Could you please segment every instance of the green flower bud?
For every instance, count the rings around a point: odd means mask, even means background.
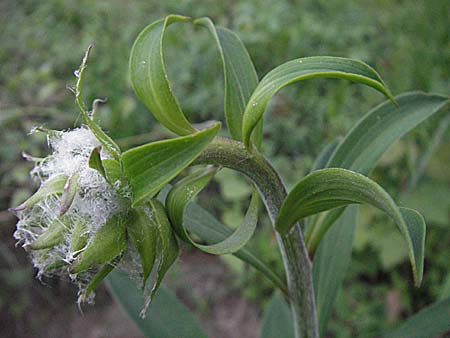
[[[27,247],[33,250],[39,250],[51,248],[56,246],[63,242],[64,238],[64,233],[67,229],[63,219],[59,217],[52,221],[46,230],[32,243]]]
[[[109,220],[99,229],[86,248],[77,259],[76,263],[70,268],[71,273],[76,274],[85,271],[90,268],[109,262],[119,255],[125,250],[127,243],[125,224],[125,220],[123,215],[115,215]]]

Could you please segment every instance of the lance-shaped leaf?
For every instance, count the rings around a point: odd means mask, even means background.
[[[86,110],[84,104],[82,100],[82,88],[84,76],[84,72],[87,67],[87,63],[90,53],[92,49],[92,44],[86,51],[79,69],[75,71],[75,74],[77,79],[75,89],[74,88],[75,93],[76,101],[82,115],[84,121],[94,135],[102,146],[117,160],[119,160],[121,152],[120,147],[115,143],[113,139],[106,134],[97,123],[93,120],[93,116],[90,116]]]
[[[156,280],[151,291],[149,296],[146,300],[145,305],[141,313],[141,317],[145,317],[147,309],[160,285],[165,274],[175,261],[179,253],[179,249],[177,241],[173,233],[171,225],[168,218],[163,204],[158,199],[151,199],[148,204],[155,224],[156,224],[158,230],[161,250],[158,264]]]
[[[308,57],[296,59],[285,63],[277,67],[268,73],[261,81],[253,93],[246,107],[243,118],[243,126],[242,135],[244,143],[248,148],[251,134],[253,130],[262,117],[264,111],[271,98],[281,89],[290,84],[301,80],[324,77],[329,78],[340,78],[367,85],[379,91],[395,102],[393,98],[381,78],[375,70],[363,62],[345,58],[322,56]]]
[[[166,203],[169,215],[175,230],[180,238],[203,251],[211,254],[220,255],[233,253],[241,249],[251,238],[256,228],[257,223],[258,203],[258,195],[254,188],[249,208],[241,225],[228,237],[217,243],[208,245],[198,244],[190,237],[183,220],[185,210],[188,204],[207,184],[216,173],[216,169],[207,169],[207,170],[190,175],[179,182],[174,186],[167,196]]]
[[[345,209],[343,214],[332,228],[328,231],[323,239],[328,245],[320,245],[314,257],[313,264],[313,281],[316,303],[320,336],[324,336],[326,332],[327,324],[330,317],[334,303],[342,281],[344,278],[351,260],[352,247],[354,232],[356,225],[356,218],[358,207],[357,205],[352,205]]]
[[[28,199],[24,202],[18,206],[9,210],[15,212],[24,210],[30,208],[42,200],[51,195],[62,193],[64,189],[65,184],[67,180],[67,176],[63,175],[58,175],[51,178],[44,182],[35,194],[34,194]]]
[[[448,298],[432,304],[418,312],[410,318],[398,328],[382,336],[384,338],[395,338],[399,337],[418,338],[438,337],[442,334],[448,333],[450,329],[450,298]]]
[[[61,199],[60,210],[60,216],[65,214],[69,209],[75,197],[77,191],[79,175],[80,175],[78,171],[69,177],[65,183]]]
[[[111,291],[114,298],[121,306],[131,319],[142,332],[145,337],[172,337],[195,338],[203,338],[208,337],[203,331],[192,313],[177,299],[176,295],[167,288],[161,287],[158,291],[149,307],[146,318],[141,318],[138,314],[144,302],[144,297],[141,290],[136,287],[136,283],[127,276],[127,274],[116,269],[111,272],[107,278],[108,286]]]
[[[122,253],[126,247],[127,243],[126,232],[125,228],[126,216],[118,214],[111,217],[96,233],[84,251],[79,256],[76,262],[71,268],[71,273],[79,273],[88,269],[91,267],[107,263],[111,261]]]
[[[395,98],[398,103],[398,107],[394,107],[389,101],[384,102],[366,114],[350,131],[332,154],[326,166],[346,168],[367,175],[373,168],[379,159],[389,146],[420,123],[448,106],[450,101],[447,97],[417,92],[411,92],[400,95]],[[332,210],[315,227],[309,229],[314,231],[307,239],[308,250],[313,253],[324,235],[339,216],[342,210]]]
[[[271,298],[264,312],[262,320],[261,332],[260,337],[263,338],[270,338],[279,337],[288,338],[295,337],[293,324],[292,319],[292,315],[289,307],[282,295],[277,292],[275,292]]]
[[[194,24],[198,24],[207,28],[212,35],[217,45],[223,66],[224,82],[224,110],[227,126],[233,139],[240,141],[242,140],[242,120],[244,111],[251,95],[255,89],[258,83],[258,77],[253,63],[243,43],[235,33],[225,28],[215,26],[211,19],[207,18],[202,18],[194,21]],[[258,134],[262,133],[262,128],[258,128]],[[262,140],[260,134],[257,139]]]
[[[388,101],[384,102],[366,114],[349,132],[335,151],[328,162],[327,167],[340,167],[359,172],[363,174],[368,174],[388,147],[409,131],[425,120],[444,108],[450,101],[447,97],[417,92],[413,92],[400,95],[395,98],[399,107],[395,107]]]
[[[36,239],[29,247],[30,249],[35,250],[40,250],[44,249],[51,248],[61,243],[64,239],[64,233],[67,229],[67,227],[64,223],[64,218],[58,217],[52,221],[44,232],[36,238]]]
[[[133,190],[133,207],[147,199],[152,197],[167,183],[175,177],[191,163],[207,146],[212,140],[220,128],[220,124],[218,123],[209,128],[187,136],[151,143],[128,150],[122,155],[123,167],[128,180]]]
[[[186,135],[194,133],[195,130],[186,118],[180,107],[178,101],[174,95],[169,83],[165,67],[163,52],[163,48],[164,34],[167,26],[175,22],[183,22],[191,20],[187,17],[176,15],[170,15],[163,19],[159,20],[146,27],[138,36],[131,50],[129,69],[130,73],[131,82],[136,95],[145,105],[161,124],[178,135]]]
[[[401,94],[395,98],[398,103],[399,107],[395,107],[387,101],[375,108],[364,116],[347,135],[338,147],[328,162],[328,166],[343,167],[367,174],[390,145],[421,122],[443,109],[449,102],[447,97],[416,92]],[[321,334],[324,334],[334,301],[351,259],[351,252],[353,236],[357,216],[346,213],[340,218],[335,226],[331,227],[334,222],[330,222],[340,210],[336,209],[328,212],[322,223],[313,227],[318,230],[307,244],[309,249],[315,251],[314,247],[319,244],[313,263],[314,275],[314,281]]]
[[[143,288],[145,284],[152,270],[156,256],[157,243],[158,237],[158,227],[151,211],[148,206],[144,206],[131,210],[127,228],[127,233],[133,244],[139,254],[143,272]]]
[[[410,209],[398,208],[388,193],[376,183],[370,179],[360,174],[345,169],[335,168],[317,170],[303,178],[292,190],[284,201],[276,222],[276,229],[282,233],[286,233],[296,221],[314,214],[350,204],[360,204],[364,203],[372,205],[383,211],[394,220],[406,240],[409,250],[409,254],[413,272],[415,284],[420,285],[423,272],[425,229],[425,223],[421,215]]]
[[[101,150],[101,146],[98,146],[93,149],[90,155],[88,162],[89,167],[96,170],[106,179],[106,174],[104,166],[103,166],[100,154]]]

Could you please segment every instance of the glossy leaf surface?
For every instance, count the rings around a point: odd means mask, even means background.
[[[244,114],[242,135],[244,143],[248,148],[252,131],[260,120],[271,98],[282,88],[290,84],[301,80],[324,77],[329,78],[340,78],[367,85],[379,91],[394,101],[390,93],[382,80],[376,71],[365,63],[351,59],[335,57],[321,56],[315,57],[307,57],[289,61],[277,67],[268,73],[261,81],[253,93],[246,107]]]
[[[173,139],[155,142],[151,143],[128,150],[122,156],[123,168],[130,184],[133,190],[133,207],[147,199],[152,197],[166,184],[175,177],[191,163],[207,146],[212,140],[220,128],[220,124],[216,124],[209,128],[190,135]]]

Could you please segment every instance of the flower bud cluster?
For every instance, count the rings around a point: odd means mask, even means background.
[[[28,250],[37,271],[37,277],[58,275],[64,277],[69,275],[79,286],[81,294],[92,278],[99,269],[98,267],[78,273],[73,273],[71,266],[94,239],[96,234],[107,222],[112,217],[126,210],[128,203],[106,179],[96,170],[89,167],[89,160],[91,152],[100,145],[93,133],[85,126],[67,131],[51,131],[47,133],[48,143],[52,151],[51,155],[42,159],[34,159],[35,165],[31,172],[31,176],[40,186],[38,192],[19,206],[11,210],[18,216],[18,220],[14,236],[23,247]],[[100,155],[102,159],[107,159],[112,157],[102,149]],[[120,186],[121,182],[114,182],[116,186]]]

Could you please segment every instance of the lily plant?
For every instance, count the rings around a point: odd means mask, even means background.
[[[288,336],[316,338],[324,334],[337,293],[350,260],[357,205],[368,204],[385,212],[401,233],[408,248],[414,286],[420,287],[424,269],[425,220],[417,211],[399,206],[383,188],[367,176],[389,146],[420,123],[448,106],[448,97],[418,92],[405,93],[394,97],[376,71],[363,62],[347,58],[323,56],[298,58],[280,65],[259,79],[247,50],[236,34],[226,28],[218,27],[208,18],[192,19],[184,16],[170,15],[149,25],[138,36],[131,51],[129,70],[134,93],[161,124],[174,134],[173,138],[149,143],[124,151],[98,125],[96,113],[97,100],[88,110],[82,99],[82,86],[91,47],[86,53],[76,73],[75,98],[83,119],[83,126],[69,131],[38,130],[46,133],[53,153],[45,158],[26,157],[36,163],[31,173],[41,186],[34,195],[13,210],[19,219],[14,236],[30,254],[39,275],[67,277],[79,285],[79,302],[92,300],[95,289],[105,277],[116,298],[128,311],[147,336],[201,337],[205,335],[196,321],[168,290],[160,287],[162,279],[179,255],[179,242],[184,242],[208,254],[219,255],[233,254],[260,272],[278,289],[265,314],[262,336]],[[361,117],[344,138],[326,146],[317,159],[312,170],[288,192],[278,174],[263,153],[263,115],[272,97],[289,84],[309,79],[326,77],[342,79],[370,87],[388,99]],[[191,123],[181,108],[167,75],[163,48],[167,26],[175,23],[195,25],[208,31],[219,51],[224,77],[224,114],[228,137],[217,136],[222,127],[220,122],[207,122],[200,127]],[[223,167],[233,169],[246,177],[254,190],[243,222],[233,230],[222,224],[193,200]],[[284,264],[285,275],[278,275],[246,245],[256,231],[260,200],[269,215]],[[287,312],[283,324],[275,320]]]

